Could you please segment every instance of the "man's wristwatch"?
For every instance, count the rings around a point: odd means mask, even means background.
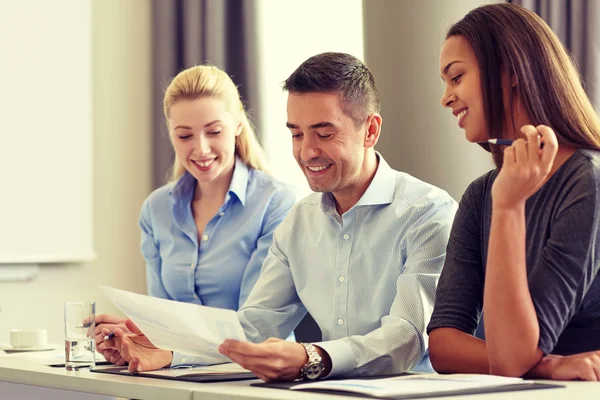
[[[321,357],[316,350],[315,346],[313,344],[301,343],[305,348],[308,356],[308,360],[306,364],[301,368],[300,373],[300,379],[309,380],[315,380],[322,376],[324,369],[324,365]]]

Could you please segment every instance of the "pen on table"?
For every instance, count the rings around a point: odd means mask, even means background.
[[[111,339],[114,338],[115,334],[114,332],[111,332],[105,336],[103,340],[106,341]]]
[[[499,145],[511,146],[513,144],[514,140],[506,139],[497,139],[493,138],[495,139],[490,139],[482,143],[489,143]],[[543,142],[540,144],[540,148],[542,148],[544,147],[544,143]]]

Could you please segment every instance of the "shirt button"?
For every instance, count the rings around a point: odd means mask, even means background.
[[[343,282],[345,281],[345,277],[342,275],[340,275],[339,278],[339,282]]]
[[[202,239],[204,240],[202,241],[207,241],[209,239],[208,235],[203,235]]]
[[[195,263],[193,263],[190,265],[190,269],[192,269],[192,271],[195,267]]]
[[[198,298],[197,294],[194,293],[193,298],[197,300]]]
[[[184,363],[188,360],[184,357],[183,357],[179,360],[183,363]]]
[[[344,234],[343,238],[345,239],[343,240],[348,240],[350,236],[348,234]]]
[[[223,216],[224,214],[224,212],[221,212],[217,215],[219,216]]]
[[[343,319],[341,319],[341,318],[337,320],[338,325],[341,325],[339,326],[343,325],[344,322]]]

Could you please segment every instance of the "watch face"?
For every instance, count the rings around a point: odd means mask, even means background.
[[[304,372],[307,379],[314,380],[320,377],[321,374],[323,370],[323,365],[320,363],[311,363],[306,367],[305,372]]]

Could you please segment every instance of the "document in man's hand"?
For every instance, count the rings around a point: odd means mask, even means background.
[[[484,375],[458,374],[449,375],[427,374],[407,375],[395,377],[378,379],[355,379],[322,381],[296,385],[289,389],[296,390],[320,390],[349,392],[383,398],[397,396],[414,396],[430,394],[450,394],[454,392],[463,392],[470,389],[481,389],[513,385],[530,385],[533,381],[526,381],[519,378],[512,378]]]
[[[218,347],[225,339],[247,340],[235,311],[204,306],[162,299],[138,294],[104,286],[101,287],[108,299],[112,302],[130,319],[134,322],[156,347],[179,352],[184,354],[202,357],[202,364],[213,364],[226,362],[227,358],[218,353]]]

